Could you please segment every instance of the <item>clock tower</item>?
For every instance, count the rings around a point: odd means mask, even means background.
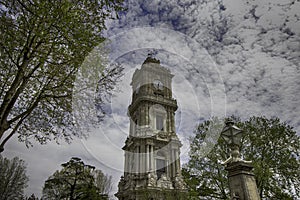
[[[177,102],[172,96],[172,80],[173,76],[169,69],[162,67],[159,60],[148,56],[140,68],[134,72],[131,84],[133,90],[132,97],[132,101],[128,108],[128,114],[130,118],[130,126],[129,135],[126,140],[123,149],[125,153],[124,174],[121,178],[116,195],[119,200],[146,200],[183,199],[187,192],[186,187],[181,174],[180,161],[180,148],[182,145],[177,136],[175,129],[175,112],[177,109]]]

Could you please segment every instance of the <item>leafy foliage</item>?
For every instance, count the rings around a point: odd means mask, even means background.
[[[57,171],[45,181],[43,192],[43,198],[48,199],[68,199],[72,200],[77,199],[84,199],[99,200],[103,199],[103,195],[108,193],[110,191],[112,183],[111,182],[111,177],[106,176],[99,170],[95,170],[94,166],[87,165],[79,158],[73,157],[66,163],[62,164],[63,170]]]
[[[36,198],[34,194],[33,194],[29,197],[25,199],[28,200],[38,200],[37,196]]]
[[[3,200],[15,200],[23,198],[24,190],[27,186],[28,178],[26,174],[26,167],[24,161],[16,157],[11,160],[4,158],[0,155],[0,199]]]
[[[92,172],[93,178],[94,176],[95,185],[98,189],[101,194],[109,194],[111,192],[112,188],[112,176],[108,176],[104,174],[101,170],[95,170]]]
[[[79,136],[78,131],[70,133],[71,127],[74,123],[71,116],[73,83],[81,64],[90,51],[98,44],[105,40],[100,34],[105,27],[105,19],[117,17],[117,12],[122,10],[122,0],[72,1],[65,0],[59,1],[45,1],[35,0],[31,1],[5,0],[0,2],[0,62],[1,66],[0,77],[0,136],[1,142],[0,147],[1,153],[6,142],[18,131],[20,141],[25,141],[30,145],[29,138],[33,137],[42,144],[49,140],[63,137],[66,141],[70,141],[73,135]],[[97,70],[103,72],[103,79],[98,83],[100,88],[108,88],[107,84],[113,85],[115,78],[115,73],[104,72],[104,66],[99,61]]]
[[[253,160],[254,172],[260,196],[263,199],[288,199],[299,198],[300,191],[298,187],[300,183],[300,162],[299,158],[300,152],[300,139],[292,127],[282,122],[277,118],[268,119],[264,117],[251,117],[249,120],[242,122],[237,119],[237,126],[244,130],[243,143],[241,150],[244,160]],[[191,195],[197,197],[201,196],[210,199],[229,199],[229,190],[227,184],[226,172],[223,165],[219,164],[228,157],[228,150],[224,141],[220,139],[211,152],[205,156],[199,156],[198,150],[205,140],[210,121],[206,121],[200,124],[191,143],[190,160],[183,171],[186,181],[190,187]]]
[[[190,188],[191,196],[200,197],[198,196],[214,199],[228,199],[228,189],[224,166],[219,163],[221,159],[226,160],[226,151],[223,150],[227,148],[224,142],[219,140],[217,144],[211,141],[217,141],[214,136],[212,138],[212,134],[211,127],[211,121],[206,121],[200,124],[195,132],[196,134],[192,140],[190,146],[190,159],[185,169],[183,169],[183,175],[185,176],[185,180]],[[209,152],[205,151],[208,145],[212,151]],[[206,146],[202,151],[198,151],[203,148],[201,147]],[[219,129],[213,129],[214,130],[221,130]]]
[[[243,123],[241,127],[245,130],[244,146],[242,148],[242,152],[245,156],[245,160],[254,160],[254,172],[257,177],[257,184],[261,197],[266,199],[270,198],[285,199],[291,199],[295,197],[299,198],[300,190],[299,186],[300,184],[300,174],[299,170],[300,166],[300,162],[299,158],[300,154],[300,138],[292,128],[285,123],[281,123],[278,118],[267,119],[263,117],[253,117]]]

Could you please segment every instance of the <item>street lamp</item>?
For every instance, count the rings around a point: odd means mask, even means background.
[[[231,150],[231,154],[229,158],[221,164],[227,165],[225,169],[228,173],[228,180],[230,192],[231,199],[252,200],[260,200],[258,190],[256,184],[255,177],[252,171],[253,166],[251,161],[245,161],[240,158],[240,152],[239,150],[241,147],[242,142],[241,142],[243,130],[234,125],[234,124],[231,118],[225,122],[225,126],[221,132],[221,136],[225,141],[228,145]]]
[[[221,164],[224,164],[241,161],[240,155],[240,151],[239,150],[241,146],[241,142],[243,131],[243,130],[234,125],[234,123],[232,119],[228,119],[225,123],[225,127],[223,129],[221,133],[221,136],[225,141],[228,145],[231,150],[231,154],[229,158]]]

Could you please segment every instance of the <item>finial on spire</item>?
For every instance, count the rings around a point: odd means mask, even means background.
[[[147,63],[156,63],[160,64],[160,61],[154,57],[156,56],[154,55],[157,55],[157,50],[153,49],[152,49],[150,50],[149,50],[146,60],[145,59],[144,64]]]
[[[156,49],[152,49],[148,51],[148,57],[152,58],[156,57],[154,56],[157,55],[157,50]]]

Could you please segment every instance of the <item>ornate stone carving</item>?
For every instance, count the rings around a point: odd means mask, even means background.
[[[156,174],[152,172],[149,172],[148,175],[147,185],[153,187],[155,187],[156,186],[157,178]]]
[[[170,137],[170,134],[166,132],[160,131],[159,133],[158,131],[157,137],[159,138],[166,139]]]
[[[162,188],[169,189],[174,189],[172,185],[172,183],[168,177],[167,178],[166,174],[162,174],[161,178],[157,181],[157,186]]]
[[[125,191],[127,189],[131,189],[135,187],[135,183],[134,176],[135,175],[129,174],[124,178],[126,179],[123,179],[125,183],[124,186]]]
[[[182,175],[178,173],[176,173],[175,180],[175,184],[174,184],[176,189],[186,189],[186,184],[183,179]]]

